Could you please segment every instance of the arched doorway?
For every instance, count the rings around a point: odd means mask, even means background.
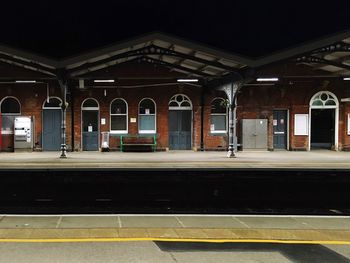
[[[21,115],[21,104],[17,98],[11,96],[7,96],[0,101],[0,130],[1,128],[0,137],[0,151],[14,151],[14,122],[16,117]]]
[[[99,107],[98,102],[94,99],[90,98],[83,101],[82,106],[82,149],[85,151],[97,151],[99,148]]]
[[[190,99],[185,95],[181,94],[177,94],[172,97],[169,102],[169,150],[190,150],[192,147],[192,104]]]
[[[313,96],[310,101],[309,128],[309,149],[333,149],[338,150],[338,125],[339,103],[337,97],[332,93],[328,91],[320,91]]]
[[[56,97],[51,97],[43,103],[43,110],[42,133],[42,147],[44,151],[59,151],[61,144],[61,135],[62,115],[61,106],[60,106],[62,102],[60,98]]]

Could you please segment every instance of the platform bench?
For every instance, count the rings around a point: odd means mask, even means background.
[[[120,150],[122,153],[125,149],[125,147],[134,146],[150,146],[153,152],[156,150],[156,134],[152,135],[143,134],[140,134],[136,135],[121,135],[120,138]]]

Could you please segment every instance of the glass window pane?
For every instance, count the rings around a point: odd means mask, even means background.
[[[181,104],[181,107],[190,107],[191,106],[189,102],[185,101],[184,100]]]
[[[126,114],[127,109],[126,108],[126,104],[123,100],[119,99],[117,99],[113,101],[111,105],[111,114]]]
[[[211,118],[211,125],[213,125],[213,131],[226,131],[226,116],[224,115],[212,115]]]
[[[4,100],[1,105],[1,113],[15,113],[19,114],[20,112],[20,106],[17,100],[13,98],[8,98]]]
[[[311,104],[314,106],[323,106],[323,102],[320,100],[316,100]]]
[[[222,99],[217,99],[213,100],[213,101],[211,105],[211,113],[224,113],[225,115],[226,111],[226,108],[224,104],[225,101]]]
[[[140,130],[155,130],[155,116],[153,115],[140,115]]]
[[[111,117],[111,130],[114,131],[123,131],[127,130],[127,125],[126,120],[127,122],[127,116],[125,115],[114,115],[112,116]]]
[[[94,100],[92,99],[88,99],[84,102],[83,107],[98,107],[98,103]]]
[[[2,131],[9,131],[13,132],[14,126],[14,122],[15,116],[2,116]]]
[[[169,106],[174,107],[178,107],[179,106],[178,103],[174,102],[170,102],[169,105]]]
[[[155,106],[153,101],[149,99],[144,99],[140,104],[139,114],[155,114]]]
[[[327,100],[329,101],[326,101],[325,105],[336,105],[335,101],[331,100]]]

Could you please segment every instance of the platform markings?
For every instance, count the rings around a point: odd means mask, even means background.
[[[183,223],[178,217],[179,216],[175,216],[175,218],[182,227],[185,228],[186,227]]]
[[[39,214],[41,215],[35,214],[0,214],[0,221],[5,217],[117,217],[176,217],[215,217],[220,218],[231,217],[236,218],[243,217],[266,218],[318,218],[331,219],[335,218],[342,219],[350,219],[350,216],[344,215],[292,215],[294,214],[286,215],[274,215],[252,214],[193,214],[46,214]]]
[[[256,239],[205,239],[183,238],[78,238],[44,239],[18,239],[12,238],[8,239],[0,239],[0,243],[71,243],[94,242],[129,242],[146,241],[150,241],[157,242],[155,241],[174,242],[186,242],[209,243],[264,243],[287,244],[304,244],[327,245],[350,245],[350,241],[332,240],[292,240]]]

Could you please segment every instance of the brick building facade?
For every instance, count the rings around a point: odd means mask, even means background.
[[[151,61],[132,60],[107,66],[101,69],[87,71],[71,77],[67,82],[69,87],[67,97],[68,107],[66,111],[66,135],[68,150],[84,151],[84,132],[90,132],[89,127],[84,127],[84,114],[96,113],[97,150],[101,149],[102,133],[109,132],[109,148],[117,151],[120,146],[120,135],[142,135],[140,124],[142,114],[147,115],[145,125],[153,126],[157,139],[157,150],[175,149],[170,140],[172,131],[170,127],[173,120],[169,111],[177,111],[170,103],[172,98],[185,99],[189,102],[183,109],[190,111],[189,126],[189,148],[196,150],[226,150],[228,146],[228,138],[229,124],[228,111],[215,111],[215,107],[226,107],[227,95],[220,89],[220,85],[214,86],[192,72],[191,75],[199,79],[198,83],[177,83],[178,78],[188,78],[189,74],[179,67],[181,61],[174,62],[172,68],[169,62],[155,64]],[[243,136],[246,132],[242,120],[266,120],[266,150],[276,150],[276,134],[284,134],[286,142],[282,148],[289,150],[310,150],[313,143],[315,147],[325,145],[328,149],[343,150],[350,149],[349,124],[350,104],[345,100],[350,97],[350,92],[347,88],[347,83],[342,77],[334,76],[320,69],[313,69],[304,64],[297,64],[282,60],[259,67],[255,72],[254,79],[244,82],[237,93],[236,122],[238,144],[245,148]],[[29,67],[25,68],[13,63],[0,62],[0,69],[0,103],[2,108],[1,151],[14,151],[14,130],[6,126],[7,117],[11,115],[18,116],[31,116],[34,124],[33,143],[33,150],[48,150],[43,143],[47,121],[54,127],[61,129],[61,117],[57,117],[58,126],[54,125],[51,117],[44,117],[44,111],[58,110],[62,102],[62,88],[56,78],[41,71],[35,71]],[[113,113],[112,104],[116,99],[126,102],[126,113]],[[154,102],[154,110],[148,110],[140,115],[140,102],[145,99]],[[111,129],[115,124],[117,128],[119,123],[111,124],[112,120],[126,120],[126,129],[121,132]],[[6,103],[15,103],[15,99],[18,103],[21,111],[12,113],[7,112]],[[266,77],[273,76],[278,77],[278,81],[256,82],[258,76]],[[305,120],[304,134],[300,134],[297,125],[300,120]],[[275,111],[285,111],[286,116],[278,120],[274,118]],[[277,121],[284,125],[285,131],[276,133]],[[84,106],[84,102],[90,99],[96,102],[96,106]],[[213,60],[209,60],[208,64],[200,68],[213,67]],[[46,103],[57,98],[56,107]],[[86,60],[77,65],[78,69],[83,63],[97,63]],[[35,82],[21,82],[17,80],[35,80]],[[325,135],[315,134],[316,129]],[[315,122],[324,122],[329,124],[322,125]],[[111,79],[116,82],[102,82]],[[314,139],[319,136],[320,143]],[[322,97],[314,98],[317,93]],[[197,59],[203,64],[202,58]],[[147,131],[147,136],[153,133]]]

